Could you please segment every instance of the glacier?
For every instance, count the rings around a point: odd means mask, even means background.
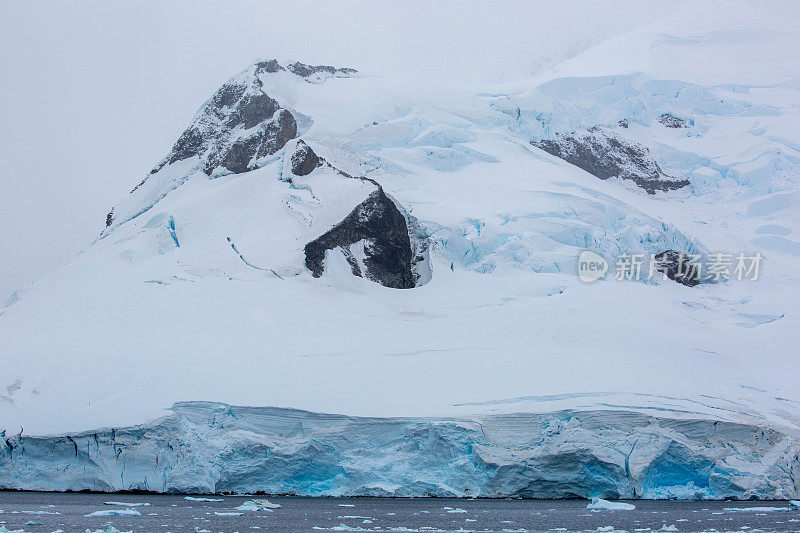
[[[343,68],[260,59],[231,78],[205,102],[162,159],[98,224],[97,240],[49,275],[16,290],[0,312],[0,487],[18,489],[183,492],[255,492],[309,495],[577,497],[594,498],[799,498],[800,380],[796,359],[800,309],[800,107],[800,37],[748,9],[709,13],[688,2],[650,26],[616,37],[527,78],[477,85],[410,81]],[[765,262],[756,279],[718,281],[680,275],[681,266],[721,253],[761,253]],[[633,277],[582,282],[577,275],[578,257],[587,250],[613,264],[630,253],[654,258]]]
[[[622,411],[559,411],[542,414],[519,413],[468,418],[366,418],[265,407],[238,407],[218,403],[190,402],[173,405],[171,414],[147,424],[53,437],[7,436],[0,460],[0,488],[34,490],[146,491],[188,493],[261,493],[311,496],[484,497],[571,498],[789,499],[798,496],[797,474],[800,470],[800,447],[796,437],[755,426],[704,419],[672,419]]]

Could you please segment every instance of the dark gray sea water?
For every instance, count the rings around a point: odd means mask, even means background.
[[[0,492],[0,531],[55,532],[115,531],[152,532],[178,532],[225,533],[267,531],[291,532],[300,531],[457,532],[537,532],[541,531],[646,532],[650,531],[711,532],[800,531],[800,510],[786,502],[710,502],[632,501],[635,510],[588,510],[586,500],[499,500],[270,497],[268,501],[282,505],[280,509],[256,511],[236,510],[245,502],[254,498],[245,496],[207,496],[217,501],[198,501],[175,495],[132,495],[72,493]],[[131,515],[114,515],[119,512]]]

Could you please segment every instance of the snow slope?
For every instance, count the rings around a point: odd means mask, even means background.
[[[800,384],[796,357],[800,304],[800,167],[798,34],[767,13],[742,31],[748,10],[715,18],[705,5],[684,4],[672,15],[638,32],[608,41],[535,78],[496,86],[419,84],[343,71],[306,71],[257,63],[235,77],[205,104],[189,128],[201,132],[199,143],[179,141],[162,163],[110,214],[107,227],[92,246],[49,276],[17,293],[0,313],[3,362],[0,417],[8,442],[0,463],[0,487],[180,490],[264,490],[310,494],[363,494],[381,479],[398,488],[390,494],[424,494],[408,473],[381,477],[368,469],[339,483],[295,486],[204,477],[206,452],[188,466],[193,474],[115,482],[122,466],[106,458],[93,474],[67,478],[58,473],[71,463],[61,435],[81,434],[81,448],[97,428],[137,426],[125,446],[137,461],[166,442],[147,436],[165,426],[156,420],[176,402],[206,402],[380,418],[401,428],[430,416],[465,424],[507,414],[540,428],[549,412],[569,420],[591,411],[621,427],[612,447],[624,456],[632,433],[655,432],[643,469],[662,456],[662,476],[634,478],[616,471],[609,486],[571,477],[566,488],[526,491],[520,479],[551,474],[525,472],[499,489],[478,472],[467,484],[480,494],[682,497],[797,497]],[[582,283],[576,275],[578,254],[588,248],[614,261],[627,253],[760,253],[765,257],[758,279],[687,286],[642,272],[635,280]],[[673,190],[647,191],[628,179],[601,179],[535,146],[567,134],[598,131],[616,141],[640,145],[666,175],[690,182]],[[585,459],[603,457],[605,443],[596,431],[576,436],[557,428],[549,444],[557,456],[580,439]],[[765,448],[748,437],[732,451],[706,434],[716,421],[746,433],[771,432],[777,447]],[[204,421],[191,431],[171,414],[169,438],[241,444],[237,434],[217,436],[219,428]],[[400,290],[381,285],[387,267],[379,259],[399,251],[414,287]],[[341,230],[324,254],[324,271],[316,278],[308,268],[308,244],[338,226]],[[356,208],[379,189],[403,217],[388,218]],[[739,65],[709,72],[709,46],[723,54],[747,50]],[[662,426],[698,424],[702,446],[681,441]],[[303,143],[321,158],[298,175],[291,162]],[[84,456],[76,444],[72,460],[91,461],[118,445],[105,438]],[[256,441],[280,430],[277,414],[254,430]],[[42,457],[55,445],[57,462],[27,461],[21,474],[19,456]],[[362,230],[391,219],[392,240]],[[494,442],[485,445],[513,464],[514,448]],[[758,80],[763,59],[771,58],[769,79]],[[433,479],[446,468],[431,457]],[[265,467],[248,463],[258,480]],[[363,213],[360,231],[350,213]],[[51,435],[54,439],[30,440],[25,435]],[[270,112],[252,115],[268,100]]]

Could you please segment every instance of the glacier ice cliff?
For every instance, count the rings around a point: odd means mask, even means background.
[[[363,418],[270,407],[236,407],[218,403],[192,402],[174,404],[171,414],[145,425],[46,437],[18,435],[4,438],[0,461],[0,489],[186,492],[197,493],[236,492],[328,496],[425,496],[546,497],[762,499],[799,497],[800,449],[795,436],[763,427],[704,419],[667,419],[629,411],[562,411],[540,414],[500,414],[469,418]]]

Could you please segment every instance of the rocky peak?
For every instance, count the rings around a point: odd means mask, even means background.
[[[291,157],[291,169],[293,174],[297,176],[304,176],[310,174],[314,169],[323,164],[324,160],[317,155],[304,141],[299,140],[295,150]]]
[[[154,169],[153,174],[166,165],[193,157],[199,157],[202,170],[209,176],[245,172],[259,166],[259,160],[278,151],[297,134],[297,124],[292,114],[280,106],[277,101],[264,93],[258,72],[270,67],[259,62],[252,68],[225,83],[202,107],[191,124],[181,135],[166,158]]]
[[[338,68],[326,65],[309,65],[299,62],[288,64],[286,69],[294,74],[304,78],[321,77],[325,78],[330,77],[348,77],[358,72],[354,69],[350,68]]]
[[[412,247],[407,224],[404,215],[380,186],[360,204],[355,207],[341,222],[319,237],[305,246],[305,264],[315,277],[323,275],[325,255],[328,250],[340,249],[350,265],[354,275],[367,278],[388,287],[403,289],[415,287],[418,277],[412,267]]]

